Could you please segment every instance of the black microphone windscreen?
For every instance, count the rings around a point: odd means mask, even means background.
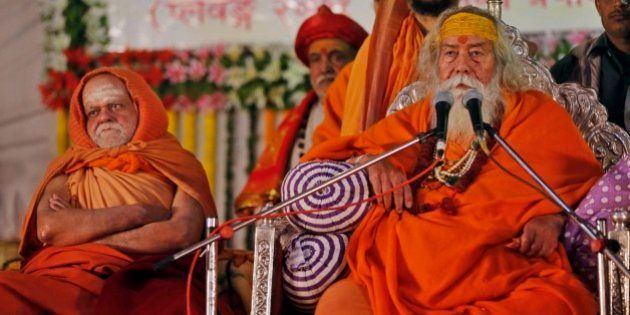
[[[462,100],[465,106],[468,106],[469,101],[476,99],[480,104],[483,100],[483,95],[476,89],[471,89],[467,91],[464,93]]]

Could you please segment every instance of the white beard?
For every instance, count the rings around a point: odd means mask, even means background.
[[[484,86],[480,81],[468,76],[461,75],[452,78],[439,84],[439,90],[446,90],[451,92],[454,97],[454,103],[450,110],[448,118],[447,134],[446,138],[447,142],[457,143],[465,149],[469,147],[475,138],[475,135],[469,113],[463,103],[463,95],[471,88],[477,89],[483,96],[483,104],[481,107],[483,121],[487,123],[494,124],[500,120],[503,112],[503,105],[497,76],[494,77],[488,86]],[[432,120],[431,127],[436,127],[436,118],[434,109],[432,109]],[[461,87],[460,84],[466,85],[467,87]]]

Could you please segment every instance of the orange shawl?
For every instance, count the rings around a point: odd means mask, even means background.
[[[352,93],[353,89],[350,85],[349,79],[354,68],[354,61],[351,61],[343,67],[329,87],[322,104],[324,112],[324,119],[318,127],[315,130],[312,136],[313,138],[313,146],[314,146],[328,139],[338,137],[341,132],[342,120],[344,116],[344,104],[348,93]]]
[[[100,68],[85,75],[74,92],[70,107],[69,131],[73,146],[65,153],[50,164],[42,181],[36,190],[27,208],[25,220],[23,224],[20,248],[20,254],[27,258],[43,245],[37,238],[36,209],[45,188],[51,179],[60,174],[68,173],[89,165],[101,164],[111,170],[134,172],[146,165],[168,179],[199,202],[207,216],[217,214],[206,177],[201,165],[193,155],[182,148],[176,139],[166,131],[168,123],[165,109],[161,101],[141,76],[134,72],[123,68]],[[98,148],[90,138],[85,129],[86,121],[81,102],[83,87],[90,78],[103,73],[108,73],[122,79],[139,111],[139,119],[136,131],[131,141],[127,144],[117,148],[108,149]]]
[[[315,131],[313,138],[313,144],[315,145],[338,136],[356,135],[384,117],[387,109],[400,90],[419,78],[419,73],[417,68],[418,58],[424,37],[417,26],[414,16],[410,14],[402,22],[393,34],[389,34],[394,24],[389,23],[387,39],[383,34],[379,37],[375,38],[376,31],[367,38],[359,50],[350,71],[350,76],[348,80],[337,80],[329,87],[324,106],[325,116],[324,121]],[[344,98],[334,97],[336,95],[344,95]],[[387,40],[387,44],[381,42]],[[381,47],[378,51],[375,47]]]
[[[564,251],[560,246],[550,259],[528,258],[505,247],[508,242],[520,232],[526,222],[534,217],[559,212],[558,208],[530,188],[508,176],[492,163],[487,161],[469,187],[459,194],[444,186],[433,189],[427,187],[415,190],[415,203],[433,205],[435,210],[415,216],[405,212],[401,218],[377,205],[364,219],[351,238],[347,251],[347,257],[351,271],[350,279],[367,287],[372,309],[377,314],[441,314],[438,309],[450,314],[454,311],[469,311],[473,314],[500,313],[537,313],[534,308],[544,304],[549,313],[595,314],[596,303],[588,291],[571,273]],[[593,154],[578,132],[568,114],[549,97],[539,92],[529,91],[505,95],[506,112],[499,132],[511,145],[569,205],[575,205],[601,174],[601,169]],[[426,131],[430,123],[430,106],[426,99],[384,119],[361,135],[329,141],[311,150],[303,159],[343,159],[363,153],[377,154],[409,139],[418,132]],[[411,176],[416,169],[427,165],[418,165],[420,145],[393,156],[390,160]],[[504,150],[495,146],[491,151],[494,158],[513,172],[524,178],[529,178],[509,157]],[[453,216],[441,210],[441,201],[448,197],[453,198],[458,212]],[[463,149],[449,146],[448,158],[461,156]],[[530,301],[532,293],[538,301]]]

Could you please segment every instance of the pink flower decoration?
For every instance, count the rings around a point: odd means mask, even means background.
[[[185,95],[180,95],[178,96],[177,96],[173,104],[173,108],[177,110],[185,110],[193,107],[193,102]]]
[[[202,79],[205,75],[206,73],[206,69],[204,65],[199,60],[195,59],[190,62],[188,69],[188,72],[190,79],[194,81],[198,81]]]
[[[569,33],[566,37],[566,38],[572,46],[576,46],[584,42],[588,37],[588,32],[584,31],[576,31]]]
[[[227,100],[226,96],[222,93],[218,92],[210,95],[204,95],[200,97],[197,101],[197,107],[202,111],[219,110],[225,107]]]
[[[185,62],[186,61],[190,58],[190,52],[187,50],[177,50],[179,51],[175,51],[175,55],[180,59]]]
[[[547,34],[544,41],[545,43],[545,48],[547,52],[554,52],[556,49],[559,43],[558,37],[552,34]]]
[[[200,60],[205,61],[209,57],[211,53],[211,49],[209,48],[200,48],[195,51],[195,54]]]
[[[219,43],[213,47],[213,51],[212,53],[217,59],[223,56],[225,51],[225,44],[221,43]]]
[[[223,84],[226,78],[226,72],[222,65],[217,61],[215,60],[212,64],[208,69],[208,81],[214,83],[218,85]]]
[[[168,79],[170,82],[175,84],[180,83],[186,81],[186,75],[187,69],[178,61],[174,61],[166,66],[166,72]]]

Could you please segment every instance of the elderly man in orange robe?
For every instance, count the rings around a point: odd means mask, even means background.
[[[167,132],[167,117],[162,102],[141,77],[132,71],[118,68],[102,68],[86,74],[75,91],[71,101],[69,130],[73,145],[67,152],[52,162],[30,203],[23,226],[20,253],[25,259],[20,272],[0,272],[0,314],[76,314],[93,313],[101,291],[108,278],[143,256],[171,253],[200,240],[204,229],[204,216],[215,216],[216,211],[202,167],[192,154],[183,149],[175,138]]]
[[[311,148],[311,137],[316,126],[320,124],[323,119],[323,107],[321,103],[325,96],[329,86],[337,76],[340,80],[347,80],[349,73],[347,65],[353,60],[357,50],[367,36],[367,32],[356,22],[343,14],[334,14],[327,6],[323,5],[319,8],[317,13],[304,21],[297,34],[295,44],[295,51],[297,56],[303,64],[309,68],[311,84],[313,88],[305,97],[300,104],[287,114],[278,130],[278,138],[264,150],[249,178],[243,190],[236,199],[236,206],[238,214],[250,214],[254,209],[263,205],[268,202],[275,202],[279,200],[279,188],[286,171],[297,164],[302,155]]]
[[[377,16],[372,35],[368,37],[361,47],[353,64],[348,79],[337,79],[331,84],[324,102],[325,117],[313,134],[313,145],[342,136],[356,135],[385,117],[386,111],[401,89],[418,80],[426,70],[424,66],[417,66],[425,36],[433,29],[441,13],[458,5],[459,0],[380,0],[377,5]],[[545,217],[527,224],[520,235],[514,241],[511,246],[518,247],[521,252],[533,256],[548,256],[557,245],[565,220],[563,215],[558,214]]]
[[[500,24],[487,12],[471,7],[446,12],[438,22],[438,28],[426,38],[420,65],[424,71],[422,79],[425,83],[422,100],[382,120],[360,135],[340,138],[316,146],[303,160],[322,159],[341,160],[363,155],[379,154],[435,126],[435,112],[430,100],[440,90],[452,91],[455,101],[449,115],[446,151],[443,164],[434,164],[435,141],[415,146],[369,168],[368,173],[375,195],[401,184],[421,170],[430,170],[429,174],[416,183],[384,196],[363,221],[351,237],[346,256],[351,271],[349,277],[330,287],[320,300],[315,314],[597,314],[595,298],[571,272],[564,250],[557,245],[548,257],[528,257],[511,248],[511,244],[526,222],[559,212],[559,208],[535,190],[506,173],[502,167],[519,177],[527,176],[502,148],[489,143],[490,150],[485,154],[479,147],[461,96],[473,87],[484,95],[483,116],[539,173],[569,205],[576,204],[601,174],[600,166],[565,110],[548,96],[538,91],[528,90],[522,76],[522,66],[512,50]]]

